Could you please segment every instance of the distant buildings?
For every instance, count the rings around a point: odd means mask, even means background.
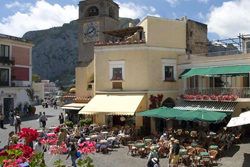
[[[32,48],[34,45],[29,41],[25,39],[6,35],[0,33],[0,111],[2,111],[6,117],[8,117],[9,111],[17,108],[22,112],[24,104],[30,104],[30,99],[27,95],[26,89],[30,87],[32,83]]]

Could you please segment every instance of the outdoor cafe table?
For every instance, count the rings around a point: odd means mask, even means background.
[[[219,150],[219,149],[218,145],[210,145],[209,149],[214,149]]]
[[[90,138],[96,138],[100,136],[101,135],[91,135]]]
[[[149,142],[150,141],[151,143],[152,139],[145,139],[144,142]]]
[[[134,145],[138,146],[142,146],[140,147],[145,146],[145,143],[137,143]]]
[[[194,147],[200,144],[197,143],[195,142],[190,144],[192,145],[190,146]]]
[[[117,138],[115,137],[111,137],[107,138],[107,141],[114,140]]]
[[[90,138],[85,138],[87,142],[88,140],[89,142]]]
[[[180,154],[184,154],[188,152],[187,149],[180,149],[179,152]]]
[[[200,152],[200,156],[209,156],[209,153],[207,152]]]
[[[102,131],[104,132],[100,132],[105,135],[106,134],[108,134],[108,131]]]
[[[109,141],[105,140],[100,140],[100,143],[107,143]]]

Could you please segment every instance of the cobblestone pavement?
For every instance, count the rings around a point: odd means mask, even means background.
[[[97,153],[94,155],[90,155],[91,158],[93,158],[95,167],[145,167],[147,162],[146,158],[133,157],[129,154],[127,155],[128,150],[128,146],[121,146],[121,148],[115,148],[107,154]],[[218,160],[218,165],[214,166],[227,167],[250,167],[250,138],[245,138],[241,144],[235,144],[230,151],[225,151],[223,158]],[[59,125],[58,116],[64,110],[60,109],[60,108],[56,110],[51,108],[44,109],[40,106],[37,106],[36,114],[39,111],[45,111],[47,116],[48,116],[47,127],[54,125]],[[37,121],[38,117],[37,115],[22,117],[22,127],[38,128],[39,126]],[[13,125],[11,128],[8,124],[5,124],[6,129],[0,129],[0,148],[3,148],[4,145],[7,144],[8,133],[14,129]],[[160,161],[161,167],[168,167],[168,158],[161,158]],[[66,162],[66,155],[60,156],[63,160],[65,165],[71,165],[70,157]],[[45,152],[45,160],[47,164],[52,156]],[[54,156],[49,166],[53,166],[53,162],[58,158],[58,156]]]

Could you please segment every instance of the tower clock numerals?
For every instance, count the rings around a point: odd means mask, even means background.
[[[85,40],[85,41],[90,42],[95,42],[99,40],[99,24],[95,22],[91,22],[91,23],[84,24],[83,31],[83,36]]]

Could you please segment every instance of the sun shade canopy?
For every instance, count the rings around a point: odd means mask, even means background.
[[[203,110],[195,110],[193,111],[188,111],[184,113],[179,115],[176,119],[179,120],[185,120],[196,121],[209,122],[214,123],[222,121],[227,115],[226,113],[218,112]]]
[[[78,114],[96,114],[115,115],[134,115],[134,114],[142,100],[144,96],[145,95],[97,95],[81,110],[80,110]]]
[[[241,113],[239,117],[235,117],[231,118],[231,119],[227,125],[227,127],[232,127],[244,125],[250,124],[250,111],[246,111],[248,112]]]
[[[156,117],[157,118],[169,118],[173,119],[177,117],[179,115],[187,111],[181,110],[170,108],[165,107],[161,107],[159,108],[158,108],[150,110],[136,114],[138,116]]]
[[[235,66],[226,66],[218,67],[200,68],[195,68],[187,70],[186,70],[179,76],[180,80],[182,78],[186,78],[198,75],[199,76],[203,76],[214,77],[223,75],[232,76],[247,76],[250,71],[250,65],[239,65]]]
[[[132,35],[139,30],[143,30],[143,27],[139,26],[134,26],[136,27],[129,27],[115,30],[101,31],[105,34],[109,34],[108,35],[119,37],[122,38],[127,37]]]

